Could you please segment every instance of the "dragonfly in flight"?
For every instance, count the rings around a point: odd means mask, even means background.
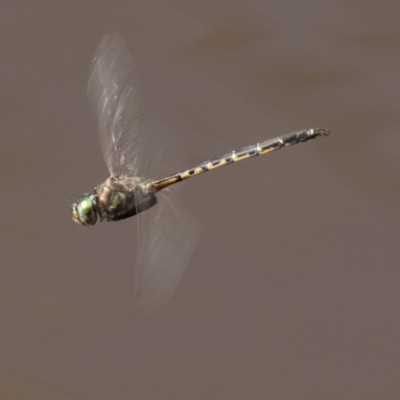
[[[194,219],[178,204],[176,199],[162,198],[163,190],[179,182],[217,168],[330,134],[327,129],[307,129],[287,134],[236,150],[160,179],[151,179],[151,170],[152,158],[148,151],[149,146],[144,146],[141,111],[139,107],[138,90],[139,84],[135,70],[134,62],[128,51],[125,43],[118,33],[114,32],[104,36],[97,49],[91,67],[88,89],[89,95],[96,111],[101,148],[110,176],[91,193],[84,193],[72,206],[72,219],[82,226],[92,226],[98,221],[117,221],[137,215],[138,233],[135,266],[135,297],[148,310],[159,308],[172,296],[194,249],[199,232],[198,226]]]

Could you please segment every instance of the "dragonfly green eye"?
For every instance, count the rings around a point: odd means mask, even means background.
[[[84,194],[73,204],[72,209],[72,217],[75,222],[81,225],[87,226],[88,225],[94,225],[97,220],[97,216],[95,208],[92,200],[90,194]]]

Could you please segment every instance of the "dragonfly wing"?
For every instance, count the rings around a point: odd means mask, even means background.
[[[104,158],[111,175],[116,176],[121,175],[136,176],[147,179],[159,177],[157,171],[172,166],[172,160],[167,157],[169,140],[165,135],[146,135],[143,112],[140,108],[139,84],[135,71],[135,65],[125,43],[118,33],[108,33],[101,41],[97,49],[91,67],[88,92],[95,109],[99,128],[100,142]],[[166,190],[158,194],[159,201],[157,205],[136,216],[138,233],[135,268],[135,296],[144,310],[151,311],[158,309],[170,299],[179,283],[193,251],[200,231],[197,222],[177,204],[177,200],[171,200]]]
[[[138,215],[138,244],[135,268],[135,280],[134,287],[136,299],[143,310],[147,312],[153,312],[158,310],[167,303],[174,293],[190,260],[200,233],[200,225],[176,200],[171,198],[171,193],[159,193],[159,200],[156,206]]]
[[[140,136],[143,117],[139,106],[138,81],[135,71],[134,59],[129,54],[126,44],[118,33],[112,32],[105,35],[98,46],[91,66],[88,92],[96,113],[101,146],[104,158],[111,175],[134,175],[136,171],[140,149]]]

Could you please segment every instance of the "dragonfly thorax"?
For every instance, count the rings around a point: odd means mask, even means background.
[[[128,218],[148,209],[157,203],[156,191],[151,184],[139,178],[133,177],[120,176],[109,178],[95,189],[93,194],[85,193],[72,205],[72,217],[75,222],[84,226],[94,225],[97,221],[97,213],[99,216],[100,220],[115,221]]]
[[[95,189],[96,204],[96,208],[101,220],[116,221],[123,219],[128,218],[148,209],[157,203],[156,193],[152,186],[147,184],[148,182],[136,177],[119,176],[117,177],[111,177]]]

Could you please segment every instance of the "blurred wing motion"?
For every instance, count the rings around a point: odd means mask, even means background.
[[[147,136],[144,129],[143,117],[139,107],[138,89],[139,85],[135,72],[134,62],[128,51],[125,43],[118,33],[109,33],[101,41],[97,49],[91,67],[88,91],[96,112],[101,146],[105,162],[112,176],[127,175],[125,176],[140,177],[144,181],[154,177],[151,173],[161,167],[168,169],[171,160],[164,163],[165,149],[164,143]],[[149,311],[157,310],[170,299],[176,289],[195,246],[199,232],[199,227],[195,220],[179,206],[175,200],[171,201],[172,191],[158,194],[158,204],[142,213],[136,215],[138,232],[137,245],[134,249],[136,255],[134,288],[135,296],[144,310]]]
[[[113,32],[104,36],[97,49],[91,66],[88,90],[89,95],[96,112],[101,147],[105,161],[111,175],[115,176],[122,175],[135,176],[138,172],[138,157],[140,150],[140,136],[142,129],[142,116],[139,108],[138,89],[139,85],[135,72],[135,64],[128,51],[125,43],[118,33]]]
[[[181,279],[195,247],[200,233],[200,227],[197,221],[188,213],[184,210],[177,200],[171,198],[172,193],[159,193],[159,200],[156,206],[137,216],[139,223],[139,245],[137,251],[135,267],[135,296],[141,308],[147,312],[153,312],[158,310],[167,303],[174,293]]]

